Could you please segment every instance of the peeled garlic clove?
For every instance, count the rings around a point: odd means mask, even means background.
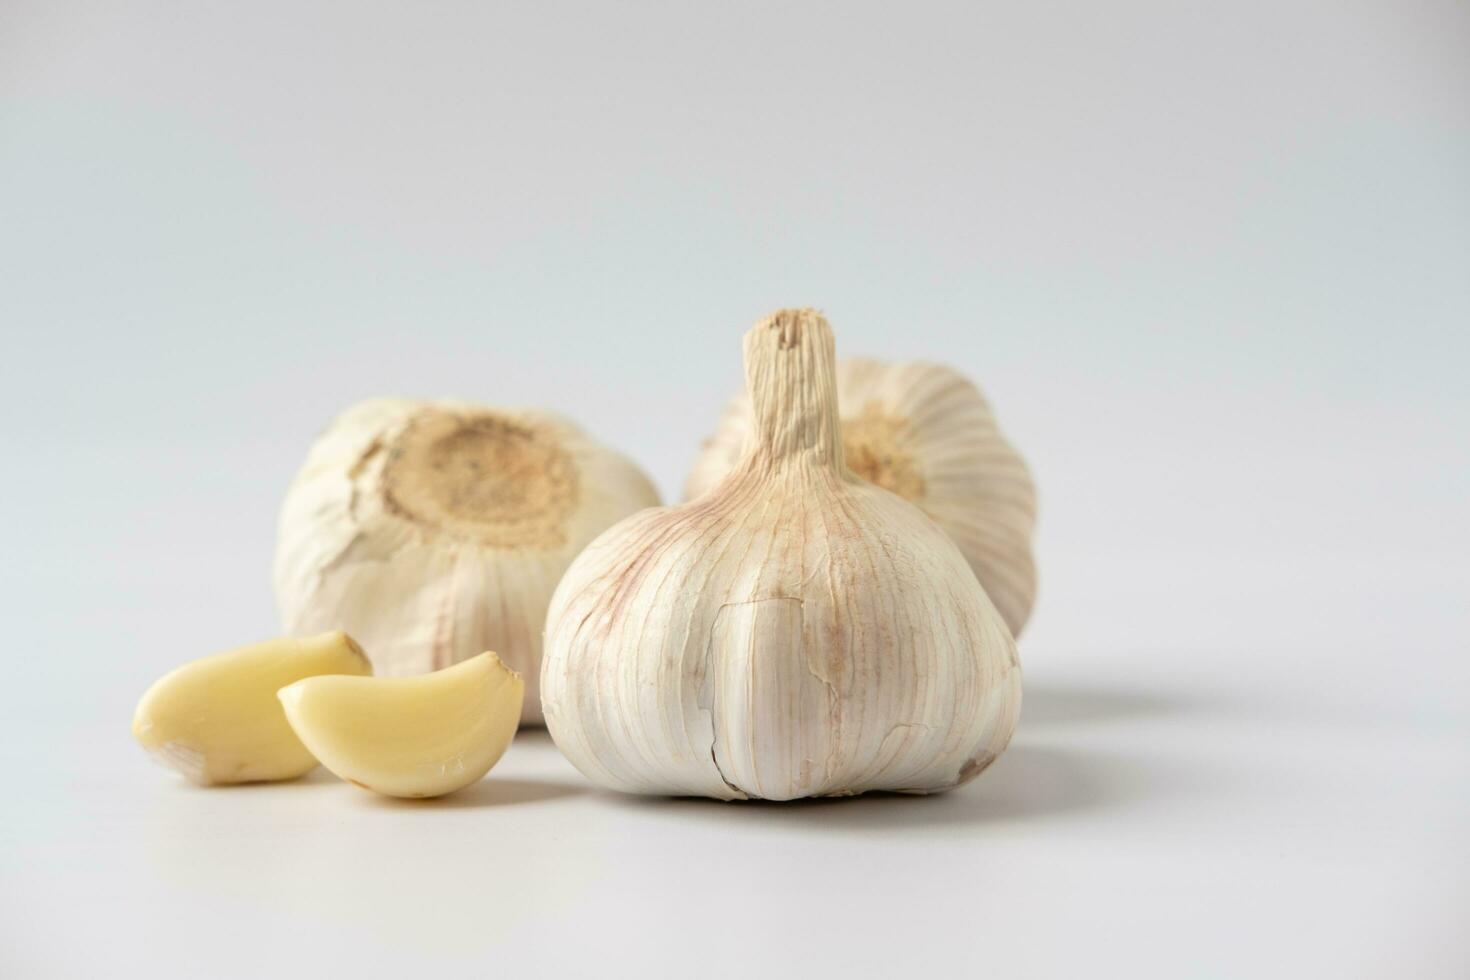
[[[744,456],[723,482],[690,504],[641,512],[600,535],[572,565],[559,586],[548,616],[541,692],[547,725],[558,746],[583,773],[602,785],[629,792],[785,799],[884,790],[928,792],[952,788],[985,768],[1007,745],[1019,712],[1020,674],[1011,634],[954,543],[917,506],[851,473],[846,466],[837,411],[833,340],[826,320],[813,310],[781,311],[756,326],[745,338],[746,370],[756,422]]]
[[[292,727],[317,758],[336,775],[359,786],[389,796],[420,798],[447,794],[478,781],[498,761],[514,737],[521,713],[525,687],[520,676],[506,667],[494,653],[488,652],[432,674],[403,678],[313,677],[281,689],[278,696]]]
[[[360,647],[340,630],[309,637],[276,639],[193,661],[155,681],[137,705],[132,727],[134,736],[150,753],[194,782],[205,785],[291,779],[312,770],[318,763],[289,726],[275,693],[283,686],[308,677],[325,674],[367,675],[371,669]]]
[[[535,693],[546,608],[562,573],[585,545],[614,522],[660,501],[651,483],[630,460],[589,440],[575,425],[551,413],[494,409],[462,403],[379,399],[351,407],[320,436],[283,502],[274,581],[285,626],[293,634],[342,627],[364,642],[379,676],[406,676],[437,670],[491,649],[532,680],[524,721],[540,723],[539,700]]]
[[[948,366],[920,362],[888,364],[871,359],[849,358],[837,364],[837,393],[846,463],[858,475],[912,502],[934,520],[955,542],[1015,636],[1019,636],[1033,607],[1038,584],[1031,542],[1036,516],[1036,489],[1023,459],[1001,434],[986,399],[971,382]],[[719,483],[738,463],[755,424],[748,394],[733,399],[686,480],[685,499],[696,499]]]

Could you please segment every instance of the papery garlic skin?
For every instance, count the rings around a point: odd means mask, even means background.
[[[613,789],[636,793],[783,800],[884,790],[923,793],[948,789],[974,776],[998,756],[1009,740],[1019,712],[1020,676],[1014,640],[955,545],[916,507],[847,470],[837,422],[832,332],[819,313],[802,310],[778,312],[746,334],[746,369],[758,421],[744,457],[727,479],[691,504],[641,512],[603,534],[572,564],[556,593],[548,617],[541,690],[546,723],[559,748],[588,778]]]
[[[432,672],[492,649],[530,682],[522,721],[540,723],[537,687],[545,611],[561,575],[586,543],[617,521],[660,501],[644,472],[625,457],[594,442],[570,421],[549,412],[489,408],[468,403],[378,399],[357,404],[338,417],[316,441],[285,499],[280,519],[274,579],[283,622],[292,633],[345,628],[363,643],[379,676],[403,676]]]
[[[1038,589],[1032,542],[1037,510],[1035,484],[1023,459],[1001,433],[986,399],[967,378],[950,368],[927,362],[887,363],[864,358],[845,358],[837,364],[837,389],[847,464],[856,474],[905,498],[929,515],[955,542],[1017,638],[1030,616]],[[749,394],[741,392],[731,402],[687,478],[684,496],[692,501],[712,488],[736,466],[754,425]]]

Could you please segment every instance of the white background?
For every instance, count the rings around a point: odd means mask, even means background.
[[[1470,567],[1470,11],[1455,3],[515,4],[8,2],[0,4],[0,384],[6,665],[0,685],[0,973],[8,977],[423,976],[431,967],[477,976],[1462,977],[1470,974]],[[947,360],[980,381],[1040,482],[1042,602],[1021,644],[1027,704],[1013,749],[980,780],[950,795],[781,806],[627,799],[592,789],[542,735],[522,738],[484,784],[437,804],[384,803],[321,774],[292,785],[201,791],[150,764],[127,735],[132,703],[154,677],[181,661],[276,631],[268,574],[278,500],[316,430],[353,399],[394,392],[559,408],[644,464],[670,498],[739,376],[738,336],[758,316],[791,304],[824,307],[844,353]]]

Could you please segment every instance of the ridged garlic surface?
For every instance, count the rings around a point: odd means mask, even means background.
[[[349,408],[317,439],[287,495],[281,512],[274,580],[285,628],[300,634],[343,628],[363,643],[379,676],[416,675],[450,666],[492,648],[529,682],[522,721],[540,723],[539,699],[536,695],[545,613],[560,577],[587,542],[616,522],[659,501],[653,485],[634,462],[592,441],[574,424],[549,412],[489,408],[467,403],[378,398]]]
[[[988,402],[974,384],[950,367],[927,362],[887,363],[865,358],[844,358],[837,365],[837,390],[847,464],[856,474],[909,500],[931,517],[957,545],[1017,638],[1030,616],[1038,589],[1032,544],[1036,513],[1036,488],[1024,460],[1000,432]],[[696,499],[720,482],[738,463],[753,430],[754,418],[748,393],[740,393],[731,402],[686,480],[685,499]]]
[[[922,793],[948,789],[978,774],[1004,750],[1016,723],[1020,699],[1020,671],[1011,634],[953,542],[912,503],[851,473],[845,464],[837,412],[833,338],[826,320],[813,310],[775,313],[746,334],[744,349],[756,433],[729,477],[690,504],[641,512],[605,532],[574,562],[556,591],[548,617],[541,693],[546,722],[557,745],[584,774],[603,786],[634,793],[784,800],[885,790]]]

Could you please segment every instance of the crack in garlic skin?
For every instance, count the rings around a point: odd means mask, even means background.
[[[837,364],[837,387],[846,463],[857,475],[914,503],[938,524],[958,546],[1014,634],[1019,637],[1030,616],[1037,594],[1037,576],[1032,544],[1037,509],[1035,484],[1023,459],[1001,433],[987,400],[969,380],[946,366],[924,362],[886,363],[864,358],[845,358]],[[736,467],[755,426],[749,394],[742,393],[733,398],[686,480],[685,500],[693,500],[710,490]]]
[[[567,571],[549,610],[542,682],[543,707],[552,736],[571,761],[595,782],[627,792],[778,800],[887,790],[922,793],[952,788],[1002,751],[1016,723],[1021,677],[1011,634],[956,547],[913,505],[852,475],[843,464],[830,381],[830,337],[821,318],[801,311],[762,323],[747,341],[748,371],[778,404],[766,406],[763,440],[714,491],[688,504],[638,514],[598,537]]]
[[[632,461],[590,439],[574,424],[551,412],[494,408],[460,402],[375,399],[349,407],[315,441],[282,506],[274,578],[283,621],[292,633],[345,627],[371,651],[377,674],[402,677],[442,669],[492,648],[529,681],[523,721],[540,723],[538,680],[545,611],[559,578],[582,547],[614,522],[660,501],[650,481]]]

